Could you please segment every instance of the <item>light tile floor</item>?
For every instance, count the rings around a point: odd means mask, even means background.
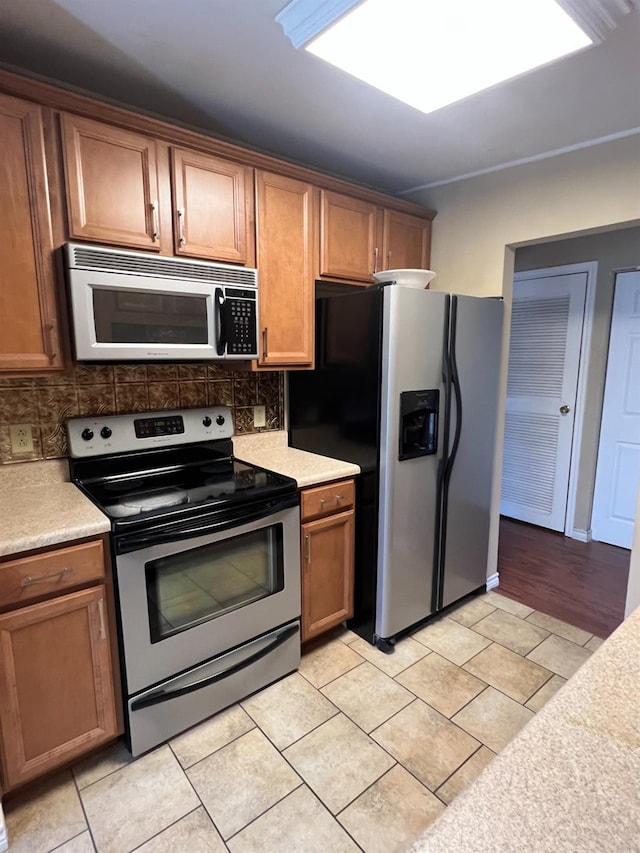
[[[598,638],[491,591],[465,604],[399,642],[393,655],[384,655],[349,630],[340,630],[303,657],[299,671],[134,761],[121,743],[5,803],[11,853],[92,853],[125,853],[136,850],[146,853],[294,853],[347,853],[360,850],[370,853],[405,851],[599,646]]]

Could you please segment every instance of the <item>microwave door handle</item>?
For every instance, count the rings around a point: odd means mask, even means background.
[[[216,287],[214,296],[216,309],[216,347],[218,356],[222,356],[225,354],[227,342],[226,335],[226,307],[223,288]]]

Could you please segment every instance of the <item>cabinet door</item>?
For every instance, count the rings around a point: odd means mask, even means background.
[[[384,214],[383,237],[383,256],[382,261],[384,269],[427,269],[430,259],[430,246],[431,222],[409,214],[385,209]]]
[[[301,365],[311,364],[313,359],[313,332],[312,325],[315,271],[313,259],[316,246],[315,233],[314,189],[311,185],[271,173],[256,172],[257,209],[257,255],[261,341],[261,353],[258,366]]]
[[[156,142],[152,139],[133,132],[64,113],[61,117],[68,208],[69,234],[73,238],[159,251],[160,247]]]
[[[56,598],[0,616],[0,690],[1,750],[4,786],[11,788],[52,769],[115,737],[117,730],[105,596],[105,586],[101,586]]]
[[[253,169],[207,155],[182,149],[172,149],[172,183],[174,204],[175,250],[177,254],[201,258],[245,264],[254,262],[254,244],[250,230],[253,225]]]
[[[61,367],[62,363],[58,337],[53,251],[45,157],[42,115],[40,106],[0,94],[0,229],[4,247],[0,257],[0,316],[2,320],[2,333],[0,337],[0,369],[12,371],[18,370],[45,371]]]
[[[320,272],[323,276],[349,279],[369,283],[373,281],[371,274],[379,269],[378,258],[379,253],[377,236],[378,210],[375,205],[358,199],[322,190],[321,195]]]
[[[307,640],[335,626],[353,615],[354,547],[354,511],[350,510],[302,525],[302,641]]]

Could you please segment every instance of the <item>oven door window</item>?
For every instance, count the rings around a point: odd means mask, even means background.
[[[145,567],[147,597],[151,642],[155,643],[199,624],[219,617],[281,591],[284,586],[284,570],[282,524],[277,524],[237,536],[223,539],[208,545],[149,561]]]

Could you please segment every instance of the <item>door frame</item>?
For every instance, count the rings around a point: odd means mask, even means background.
[[[582,441],[583,425],[586,396],[588,365],[590,353],[597,279],[598,262],[592,261],[517,272],[513,276],[513,283],[522,280],[540,279],[555,276],[585,273],[587,277],[584,309],[574,418],[564,530],[565,536],[585,542],[591,540],[591,529],[579,529],[575,527],[575,517],[579,464]]]

